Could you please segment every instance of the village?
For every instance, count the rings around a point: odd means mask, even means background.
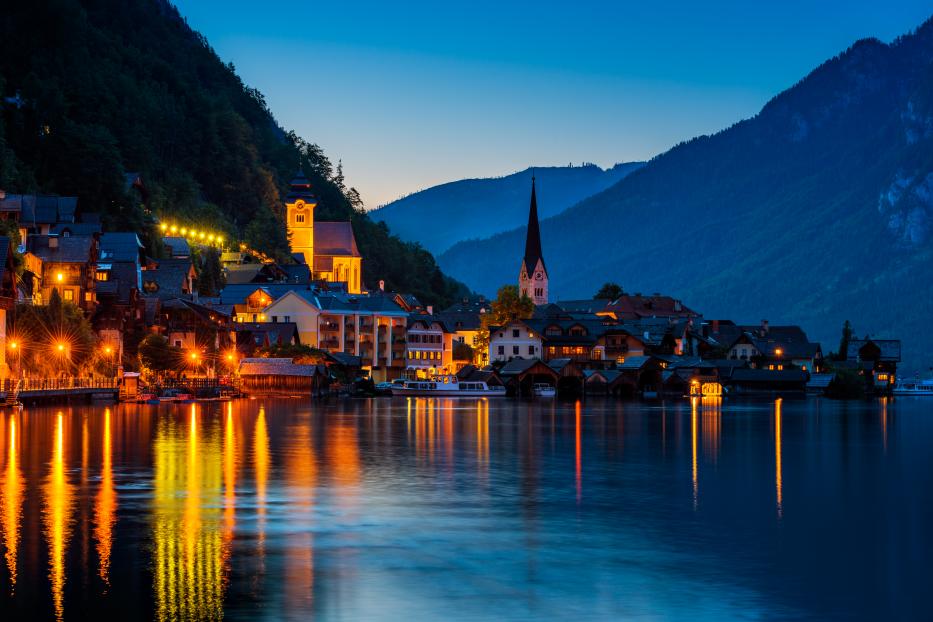
[[[403,292],[387,291],[383,282],[364,284],[362,258],[350,223],[315,221],[316,199],[308,179],[299,171],[291,181],[284,208],[293,261],[279,263],[204,229],[157,221],[167,256],[150,258],[135,231],[104,231],[99,215],[81,212],[79,197],[0,194],[0,219],[21,238],[0,237],[0,330],[0,372],[5,399],[82,396],[111,392],[128,401],[212,397],[234,394],[406,394],[406,380],[485,388],[492,394],[519,397],[603,395],[630,398],[738,395],[819,395],[832,390],[839,377],[856,378],[857,394],[889,394],[896,383],[900,341],[851,337],[844,350],[829,358],[801,327],[707,318],[671,295],[615,292],[608,296],[579,300],[549,300],[548,274],[540,238],[535,183],[532,178],[527,237],[516,286],[502,290],[524,304],[524,312],[503,311],[504,302],[475,296],[438,310]],[[218,252],[224,280],[216,295],[199,295],[195,257],[207,248]],[[94,335],[81,341],[52,319],[36,331],[36,309],[53,309],[42,317],[64,316],[66,306],[88,319]],[[145,190],[140,175],[129,174],[126,188]]]

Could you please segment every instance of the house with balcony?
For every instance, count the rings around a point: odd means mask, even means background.
[[[89,315],[93,314],[97,304],[96,293],[96,272],[99,253],[99,244],[97,238],[84,236],[62,237],[51,235],[30,235],[27,240],[26,250],[41,262],[40,299],[43,304],[47,304],[53,290],[57,290],[63,301],[74,303]]]
[[[407,370],[412,371],[421,376],[427,376],[454,373],[453,358],[453,345],[454,333],[439,316],[426,314],[413,314],[408,318],[407,329],[407,349],[405,366]]]

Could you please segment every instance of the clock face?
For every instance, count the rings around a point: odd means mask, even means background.
[[[543,273],[539,272],[535,273],[535,280],[537,280],[539,281],[543,279]]]

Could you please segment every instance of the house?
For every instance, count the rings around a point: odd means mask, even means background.
[[[803,329],[796,325],[780,326],[772,326],[764,319],[758,327],[747,326],[737,327],[740,331],[728,348],[728,358],[750,361],[753,366],[776,371],[795,368],[805,371],[817,371],[822,365],[822,351],[819,344],[810,341]]]
[[[408,314],[388,296],[355,295],[304,288],[289,290],[276,300],[269,300],[259,314],[266,322],[295,322],[301,343],[330,352],[342,352],[361,357],[365,369],[371,371],[374,379],[380,380],[400,376],[405,364],[405,337]],[[263,287],[257,295],[267,297],[267,293]]]
[[[160,300],[157,320],[155,328],[167,338],[170,345],[188,352],[199,353],[207,349],[217,351],[229,349],[234,343],[235,338],[231,318],[217,310],[197,303],[191,300],[178,298]]]
[[[684,305],[680,300],[658,293],[648,295],[636,294],[624,294],[617,299],[606,304],[597,314],[613,318],[617,320],[647,318],[666,318],[699,319],[700,315]]]
[[[274,263],[247,263],[245,264],[234,264],[223,267],[223,270],[227,284],[234,284],[285,282],[289,281],[288,274],[283,268]]]
[[[271,394],[284,393],[288,394],[321,395],[326,390],[330,380],[329,373],[324,365],[314,365],[296,364],[291,358],[246,358],[240,361],[238,371],[243,390],[251,394]]]
[[[5,379],[15,374],[17,370],[11,369],[7,362],[8,343],[6,330],[7,326],[7,312],[13,310],[17,298],[16,275],[12,243],[9,237],[0,236],[0,379]]]
[[[405,365],[407,370],[416,372],[419,377],[423,377],[454,372],[453,363],[453,334],[441,318],[437,316],[424,314],[414,314],[409,316],[407,324],[407,345]]]
[[[99,249],[98,240],[93,237],[64,237],[37,234],[28,236],[26,247],[28,252],[41,261],[40,291],[41,301],[47,304],[53,289],[58,291],[62,299],[77,305],[90,315],[96,307],[96,272]]]
[[[124,334],[142,323],[144,309],[139,300],[142,282],[142,263],[144,247],[135,233],[114,232],[101,235],[99,241],[100,249],[95,277],[98,305],[92,320],[94,328],[101,340],[109,346],[116,355],[116,360],[122,360],[124,348]]]
[[[180,259],[190,259],[191,255],[191,251],[189,243],[184,237],[172,236],[165,236],[162,241],[171,258]]]
[[[498,374],[510,395],[521,397],[531,397],[533,393],[534,384],[548,384],[555,387],[560,379],[560,374],[538,358],[523,359],[519,357],[507,362],[498,370]]]
[[[435,315],[453,333],[453,346],[459,344],[467,346],[473,350],[473,360],[468,362],[484,365],[488,362],[488,353],[479,349],[476,342],[482,326],[481,314],[472,312],[444,311]]]
[[[236,346],[239,353],[247,358],[253,356],[257,350],[276,346],[293,345],[300,343],[297,325],[293,322],[280,322],[276,323],[266,322],[234,323]]]
[[[13,220],[19,223],[20,239],[25,241],[28,234],[49,235],[56,224],[61,223],[74,223],[77,209],[77,197],[64,197],[52,195],[39,195],[5,194],[0,199],[0,219]]]
[[[516,320],[502,327],[492,327],[490,331],[489,353],[488,357],[490,362],[506,362],[517,358],[530,359],[544,358],[541,336],[537,329],[529,325],[529,320]]]
[[[851,339],[848,345],[847,360],[859,364],[876,391],[885,392],[892,388],[896,381],[897,365],[901,359],[901,340],[887,339],[873,339],[867,336],[863,339]]]
[[[167,299],[181,297],[190,297],[195,291],[194,286],[196,274],[193,264],[189,258],[156,259],[155,267],[149,267],[141,273],[142,283],[142,292],[145,296],[156,297],[162,299]]]

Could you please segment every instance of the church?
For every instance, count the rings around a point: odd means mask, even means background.
[[[536,199],[535,180],[532,176],[532,184],[529,215],[524,255],[520,268],[519,281],[519,290],[521,295],[526,295],[537,305],[544,305],[548,303],[548,276],[543,257],[541,245],[539,223]]]
[[[312,280],[346,283],[348,293],[359,295],[362,291],[362,258],[357,246],[351,222],[315,222],[314,211],[318,201],[311,191],[311,183],[300,169],[290,183],[290,190],[285,199],[286,209],[286,224],[289,241],[293,256],[298,262],[308,265]]]

